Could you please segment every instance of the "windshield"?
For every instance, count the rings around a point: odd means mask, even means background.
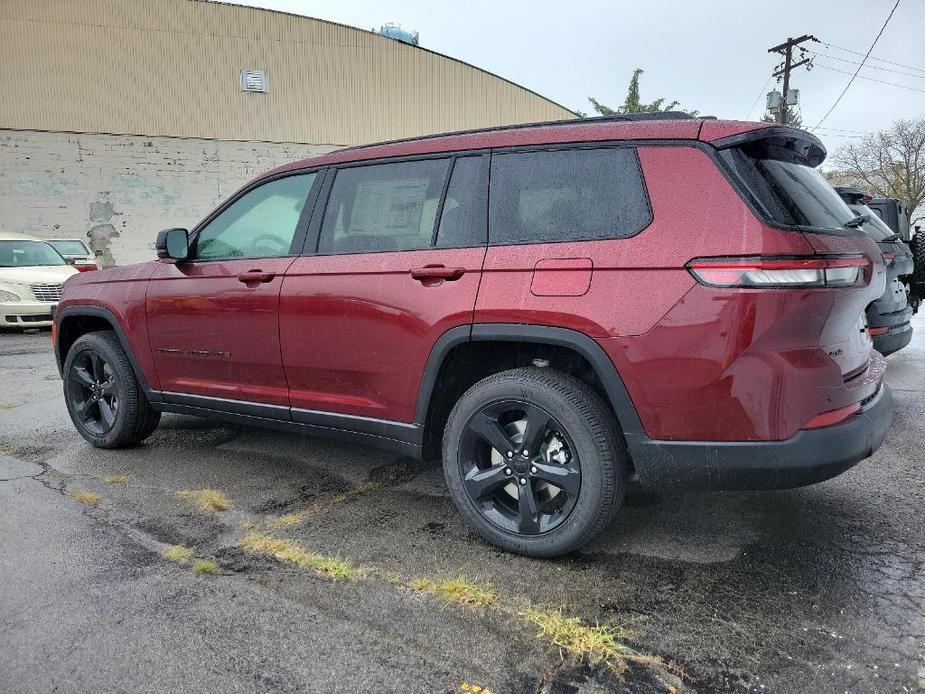
[[[894,233],[870,207],[861,203],[852,203],[847,205],[855,216],[866,215],[869,219],[860,227],[877,242],[896,236]]]
[[[79,255],[83,256],[90,255],[89,251],[82,241],[78,240],[52,240],[47,243],[53,247],[63,255]]]
[[[53,248],[45,242],[29,240],[0,240],[0,267],[19,267],[52,266],[66,265],[64,258]]]
[[[770,222],[782,226],[794,226],[837,231],[849,233],[842,225],[856,217],[818,170],[812,167],[790,161],[754,156],[741,148],[733,148],[719,152],[723,159],[729,164],[764,210]]]

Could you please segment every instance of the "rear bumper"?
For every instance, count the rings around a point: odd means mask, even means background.
[[[713,442],[653,440],[642,435],[626,434],[627,443],[642,484],[649,486],[672,486],[690,489],[745,490],[794,488],[816,483],[836,476],[868,457],[881,445],[892,423],[893,405],[890,389],[884,383],[877,393],[859,412],[843,422],[824,428],[798,431],[792,438],[783,441]]]
[[[891,328],[885,333],[877,335],[872,338],[874,348],[884,356],[894,353],[907,346],[911,341],[913,333],[912,325],[909,321],[904,324]]]

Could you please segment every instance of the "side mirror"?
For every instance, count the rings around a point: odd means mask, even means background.
[[[178,260],[185,260],[189,252],[189,247],[188,230],[180,228],[171,228],[159,232],[157,237],[156,244],[157,257],[162,259],[167,258]]]
[[[104,251],[101,249],[96,249],[94,252],[94,256],[97,257],[101,257],[104,255]]]
[[[65,260],[66,264],[70,265],[74,265],[76,264],[76,260],[74,258],[68,257]]]

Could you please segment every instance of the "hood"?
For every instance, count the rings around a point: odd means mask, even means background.
[[[0,267],[0,284],[10,284],[27,285],[35,283],[62,283],[70,276],[79,274],[78,270],[69,265],[55,266],[13,267]]]

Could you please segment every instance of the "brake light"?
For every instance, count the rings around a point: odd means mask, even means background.
[[[873,328],[869,328],[868,332],[872,336],[878,336],[887,333],[890,327],[875,327]]]
[[[694,259],[686,267],[701,284],[717,287],[765,288],[786,287],[838,287],[855,285],[863,279],[865,269],[869,267],[870,261],[862,256],[812,256],[781,258],[783,257],[767,257]]]

